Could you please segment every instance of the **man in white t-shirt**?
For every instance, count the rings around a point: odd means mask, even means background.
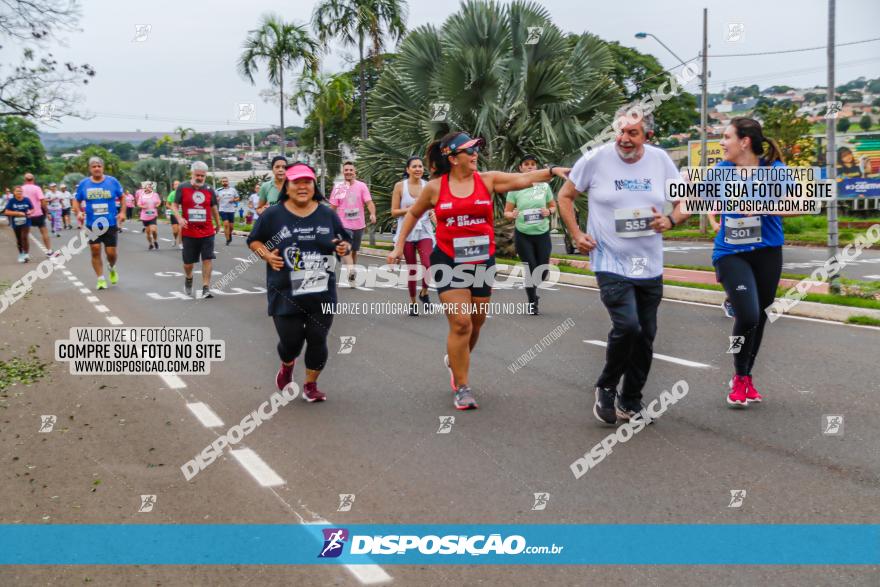
[[[580,252],[590,252],[590,262],[600,289],[600,297],[611,317],[612,329],[608,336],[605,366],[596,384],[594,414],[602,423],[615,424],[618,419],[626,421],[640,413],[643,420],[648,419],[643,412],[642,393],[652,361],[657,312],[662,296],[663,253],[661,233],[688,217],[676,208],[668,215],[663,215],[667,179],[680,179],[678,171],[665,151],[645,143],[653,136],[654,116],[637,109],[624,107],[615,114],[615,125],[619,130],[616,140],[584,155],[574,166],[559,194],[559,212]],[[587,193],[589,214],[586,234],[580,230],[575,219],[574,201],[582,191]],[[618,397],[617,387],[622,378],[623,383]]]
[[[60,199],[62,207],[62,213],[63,229],[73,229],[70,219],[71,213],[71,199],[74,195],[69,192],[68,193],[66,184],[62,183],[59,186],[58,195]]]
[[[247,220],[249,224],[255,223],[259,216],[258,210],[260,199],[259,191],[259,186],[256,186],[254,192],[249,196],[248,205],[249,205],[248,212]]]
[[[220,217],[223,223],[223,227],[226,239],[227,246],[231,243],[237,205],[240,199],[239,195],[236,189],[230,186],[228,178],[224,176],[221,179],[221,188],[216,192]]]

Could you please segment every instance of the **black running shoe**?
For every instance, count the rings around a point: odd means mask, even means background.
[[[189,296],[193,296],[193,278],[185,278],[185,294]]]
[[[617,416],[615,408],[615,401],[617,394],[616,389],[612,388],[603,388],[597,387],[595,390],[595,402],[593,410],[594,416],[601,422],[611,425],[616,424]]]
[[[214,297],[211,292],[210,288],[208,286],[204,286],[202,292],[202,298],[212,298]]]

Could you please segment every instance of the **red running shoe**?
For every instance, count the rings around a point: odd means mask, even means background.
[[[747,391],[748,385],[746,376],[741,376],[735,375],[730,382],[731,393],[727,397],[727,403],[732,407],[740,408],[747,406]]]
[[[747,388],[746,395],[747,403],[759,403],[762,401],[762,397],[760,393],[755,388],[752,381],[752,377],[750,376],[746,376]]]
[[[283,390],[292,380],[292,376],[295,363],[288,366],[282,363],[276,375],[276,385],[279,390]]]
[[[316,383],[312,382],[313,383],[305,383],[304,388],[303,394],[303,398],[308,402],[313,403],[311,402],[326,401],[326,395],[318,389]]]

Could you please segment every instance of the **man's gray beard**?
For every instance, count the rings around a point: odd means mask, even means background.
[[[642,156],[644,152],[643,147],[636,149],[629,153],[624,153],[618,145],[617,150],[618,155],[624,160],[629,161],[638,160]]]

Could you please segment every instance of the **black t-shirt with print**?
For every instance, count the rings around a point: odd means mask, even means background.
[[[283,204],[268,207],[256,222],[247,240],[248,244],[257,241],[264,243],[268,249],[277,251],[286,264],[277,272],[267,264],[267,282],[268,312],[269,316],[323,313],[321,304],[336,303],[335,262],[335,239],[351,242],[351,234],[345,229],[336,213],[326,205],[321,204],[307,217],[300,217],[290,212]]]

